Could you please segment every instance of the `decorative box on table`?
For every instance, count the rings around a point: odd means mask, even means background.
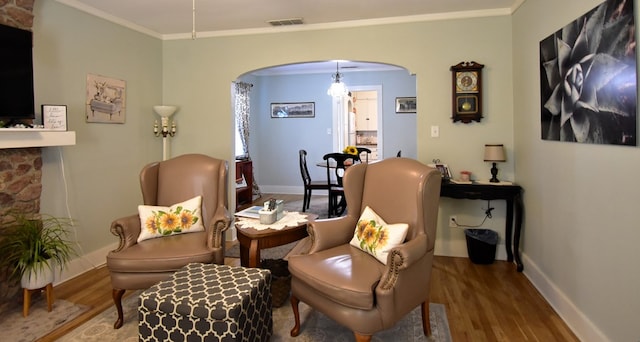
[[[254,268],[235,267],[224,265],[192,263],[179,270],[168,280],[160,282],[142,293],[139,300],[139,341],[185,341],[189,340],[208,341],[269,341],[273,330],[272,311],[272,301],[270,289],[272,280],[270,271]]]

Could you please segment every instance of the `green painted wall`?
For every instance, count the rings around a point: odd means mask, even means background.
[[[76,235],[83,252],[89,253],[117,242],[108,229],[115,218],[135,213],[141,198],[138,173],[142,166],[162,157],[160,139],[153,137],[152,128],[154,116],[152,105],[162,103],[162,41],[86,14],[53,1],[36,1],[34,11],[34,63],[36,104],[67,104],[69,130],[76,131],[77,141],[76,146],[43,148],[43,186],[41,212],[62,216],[70,216],[76,220]],[[90,73],[126,80],[126,124],[86,123],[85,117],[86,77]],[[86,261],[104,263],[104,258]]]

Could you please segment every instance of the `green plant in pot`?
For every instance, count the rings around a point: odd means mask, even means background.
[[[20,280],[23,288],[32,289],[41,288],[53,281],[55,269],[62,271],[71,258],[76,255],[73,242],[67,238],[72,223],[72,219],[59,218],[44,214],[35,214],[11,213],[5,215],[0,231],[0,269],[6,271],[9,279],[16,282]]]

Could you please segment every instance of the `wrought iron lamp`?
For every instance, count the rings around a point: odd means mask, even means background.
[[[153,127],[154,135],[157,137],[161,135],[163,139],[163,160],[168,160],[168,147],[167,136],[174,137],[178,128],[173,120],[169,126],[169,117],[173,115],[178,108],[177,106],[161,105],[157,105],[152,108],[161,118],[161,126],[159,127],[157,119],[155,122]]]
[[[345,84],[341,81],[342,77],[342,76],[341,72],[340,74],[338,69],[339,65],[339,62],[336,62],[336,73],[332,76],[333,82],[327,92],[327,94],[333,97],[339,97],[346,96],[348,95],[348,91]]]
[[[498,183],[499,179],[497,178],[498,170],[496,166],[496,162],[506,162],[506,157],[504,152],[504,148],[503,144],[485,144],[484,155],[484,162],[492,162],[492,166],[491,171],[492,177],[489,181],[493,183]]]

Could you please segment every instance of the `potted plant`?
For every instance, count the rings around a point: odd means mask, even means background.
[[[11,212],[3,220],[0,229],[0,269],[8,273],[8,278],[13,281],[21,280],[22,287],[28,289],[36,289],[41,288],[53,281],[55,269],[62,270],[76,253],[72,241],[67,239],[72,220],[64,218],[59,218],[44,214],[35,214],[29,215]]]

